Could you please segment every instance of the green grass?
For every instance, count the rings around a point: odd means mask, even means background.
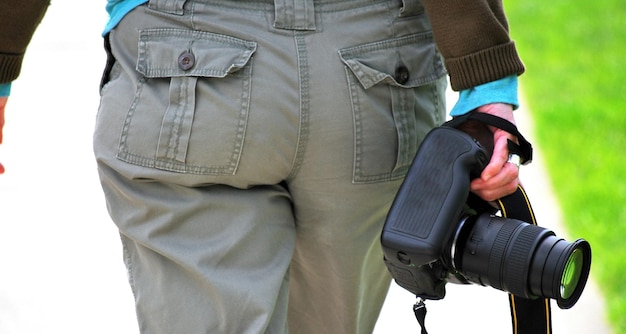
[[[583,237],[591,243],[593,252],[592,277],[598,282],[607,302],[608,318],[616,333],[626,333],[626,4],[625,0],[575,1],[556,0],[549,1],[504,0],[513,38],[527,67],[527,73],[521,77],[521,85],[534,120],[537,144],[541,148],[570,236]]]

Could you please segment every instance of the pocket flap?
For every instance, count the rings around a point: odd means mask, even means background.
[[[256,50],[257,46],[255,42],[243,40],[228,36],[208,32],[172,29],[151,29],[142,31],[140,35],[139,50],[137,65],[137,71],[149,78],[164,77],[196,76],[203,77],[224,77],[244,67]]]
[[[431,33],[421,33],[404,37],[366,44],[340,50],[339,52],[342,62],[349,67],[364,88],[367,89],[379,83],[384,83],[404,87],[417,87],[432,82],[446,74],[440,54],[436,50]]]

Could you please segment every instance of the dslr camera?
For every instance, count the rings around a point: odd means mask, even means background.
[[[474,195],[469,190],[470,181],[479,175],[490,159],[490,153],[476,140],[466,132],[444,125],[431,130],[424,140],[390,209],[381,236],[385,263],[397,284],[419,297],[426,299],[443,299],[447,282],[462,284],[474,283],[495,288],[526,299],[553,298],[561,309],[571,308],[580,297],[588,278],[591,260],[591,248],[587,241],[580,239],[570,243],[558,237],[550,230],[524,221],[497,216],[498,209]],[[526,202],[518,205],[531,205]]]

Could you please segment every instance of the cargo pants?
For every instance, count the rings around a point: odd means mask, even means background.
[[[94,139],[94,150],[109,212],[120,232],[141,333],[372,333],[391,280],[383,262],[379,237],[386,213],[424,135],[444,120],[445,71],[431,35],[429,22],[418,0],[265,0],[243,1],[207,0],[153,0],[132,10],[107,37],[110,56],[103,83]]]

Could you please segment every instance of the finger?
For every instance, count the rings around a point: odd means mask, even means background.
[[[472,184],[479,188],[488,188],[490,187],[497,188],[510,182],[519,179],[519,168],[515,164],[506,162],[500,169],[500,172],[492,177],[488,179],[478,178],[472,181]]]
[[[475,193],[485,200],[490,201],[497,199],[515,192],[519,183],[519,170],[517,166],[511,163],[506,163],[501,169],[500,173],[491,178],[485,180],[481,178],[477,178],[471,182],[470,187],[471,191]]]
[[[492,155],[490,161],[481,174],[481,179],[487,180],[500,173],[500,171],[508,160],[508,139],[512,138],[512,136],[506,132],[498,129],[494,133],[494,147]]]
[[[519,183],[515,180],[499,188],[487,188],[472,192],[477,195],[482,199],[488,202],[491,202],[511,194],[516,191]]]
[[[513,180],[508,183],[496,188],[492,187],[486,187],[471,191],[477,195],[484,200],[489,202],[494,201],[501,198],[511,194],[515,192],[519,184],[518,180]]]

